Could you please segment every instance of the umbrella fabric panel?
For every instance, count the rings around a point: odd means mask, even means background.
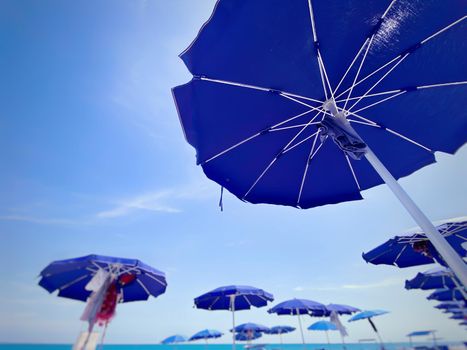
[[[91,271],[85,268],[67,271],[56,274],[49,274],[40,278],[39,285],[51,293],[56,290],[62,287],[86,277],[93,275],[93,271]]]
[[[459,301],[448,301],[439,304],[435,306],[435,308],[440,309],[456,309],[460,307],[466,307],[465,302]]]
[[[388,312],[389,311],[381,310],[367,310],[369,311],[364,311],[357,314],[351,317],[348,321],[349,322],[375,317],[381,315],[387,314]]]
[[[319,321],[314,323],[307,328],[309,330],[326,331],[333,330],[337,330],[337,326],[333,323],[328,321]]]
[[[230,310],[231,301],[230,296],[235,296],[235,303],[234,301],[235,310],[240,310],[249,309],[253,306],[259,307],[267,305],[267,302],[274,299],[273,295],[261,289],[249,286],[238,286],[232,285],[217,288],[198,297],[194,301],[197,308],[213,310],[219,309],[226,310]]]
[[[342,315],[343,314],[350,314],[361,311],[361,310],[355,307],[347,305],[341,304],[328,304],[330,305],[326,305],[327,310],[331,312],[335,312]]]
[[[295,1],[293,6],[285,6],[281,0],[262,0],[243,2],[232,0],[218,1],[212,17],[202,28],[197,38],[181,56],[192,75],[204,76],[282,90],[309,96],[322,96],[322,88],[317,61],[315,57],[312,32],[307,1]]]
[[[60,289],[59,288],[58,296],[82,301],[86,301],[87,299],[91,294],[91,292],[86,290],[85,288],[86,286],[92,278],[92,276],[87,276],[87,277],[77,282],[72,284],[67,287]]]
[[[459,290],[455,289],[449,290],[451,289],[440,289],[442,290],[437,290],[431,294],[427,297],[428,300],[449,301],[455,300],[464,301],[464,298],[462,294]]]
[[[301,299],[292,299],[281,303],[268,310],[268,313],[275,313],[279,315],[286,315],[309,314],[315,316],[324,316],[329,313],[325,305],[311,300]]]
[[[437,269],[428,271],[423,273],[418,273],[413,279],[405,281],[405,289],[420,289],[425,290],[443,288],[450,288],[448,289],[456,288],[456,284],[454,282],[452,278],[453,275],[450,269],[445,268]]]
[[[223,334],[222,332],[215,330],[207,329],[199,332],[190,337],[189,340],[191,341],[203,339],[218,338],[222,336]]]

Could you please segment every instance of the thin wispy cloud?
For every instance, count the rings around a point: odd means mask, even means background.
[[[185,201],[190,201],[201,200],[212,197],[213,193],[208,189],[206,185],[193,185],[184,187],[170,188],[149,192],[128,198],[116,201],[114,207],[101,211],[96,214],[96,218],[107,219],[126,216],[138,211],[146,211],[173,214],[182,212],[182,206]]]
[[[296,286],[293,290],[297,292],[308,291],[331,291],[346,290],[344,289],[351,290],[358,290],[380,288],[384,288],[389,286],[398,285],[402,284],[400,278],[389,278],[378,281],[358,284],[344,284],[336,286],[312,286],[308,287],[304,286]]]

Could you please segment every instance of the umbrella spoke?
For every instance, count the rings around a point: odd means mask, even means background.
[[[77,283],[81,281],[90,276],[91,276],[91,274],[87,274],[82,276],[64,285],[57,289],[61,291],[68,288]]]
[[[372,107],[379,104],[394,98],[403,94],[407,92],[408,91],[404,90],[400,92],[391,96],[385,98],[376,102],[361,108],[355,111],[355,113],[357,113],[364,110]]]
[[[351,112],[350,114],[351,114],[366,121],[366,123],[353,120],[348,120],[351,122],[357,123],[363,125],[374,127],[378,127],[394,135],[423,149],[433,154],[433,150],[410,138],[392,129],[385,127],[384,127],[373,121],[355,114],[355,113]]]
[[[350,169],[355,182],[360,192],[361,188],[358,181],[357,177],[350,160],[347,154],[344,153],[345,157],[346,157],[347,163]]]
[[[162,281],[151,274],[149,273],[145,273],[145,277],[146,276],[154,280],[160,284],[161,285],[166,286],[167,284],[164,279],[163,281],[162,279]]]
[[[296,124],[298,125],[294,125],[283,127],[277,128],[270,130],[271,132],[287,130],[295,128],[297,128],[305,126],[307,124]],[[321,122],[312,122],[314,123],[310,123],[310,125],[316,125],[320,123]]]
[[[325,102],[320,100],[319,100],[309,97],[303,96],[289,92],[266,87],[263,87],[249,84],[245,84],[237,82],[230,81],[219,79],[213,79],[202,76],[200,77],[194,77],[200,80],[227,85],[235,86],[239,87],[268,92],[275,92],[286,95],[305,99],[321,104]]]
[[[305,181],[305,180],[308,170],[309,165],[313,155],[317,140],[318,136],[319,136],[317,132],[316,135],[314,139],[311,147],[310,152],[307,158],[303,175],[301,183],[297,200],[297,206],[299,206]]]
[[[200,164],[202,165],[207,163],[226,153],[259,136],[267,133],[278,127],[298,118],[299,118],[315,110],[314,106],[313,108],[314,108],[299,114],[285,120],[260,131],[245,139],[240,141],[237,143],[225,149],[204,161],[203,160]]]
[[[140,279],[136,279],[136,281],[143,289],[147,294],[149,297],[151,294],[147,288],[141,281]]]
[[[307,127],[317,118],[320,113],[319,111],[304,127],[301,128],[299,132],[295,134],[295,135],[276,155],[261,173],[250,187],[247,192],[243,195],[242,199],[245,200],[248,195],[262,178],[267,172],[274,164],[284,153],[286,149],[290,146],[301,133],[304,132]]]
[[[398,62],[396,62],[394,66],[389,69],[371,88],[367,90],[364,95],[353,104],[349,109],[350,110],[357,104],[362,100],[363,96],[365,96],[371,91],[388,75],[403,61],[411,54],[429,41],[446,31],[457,24],[462,22],[467,16],[464,16],[445,27],[411,47],[403,53],[402,53],[397,57],[400,57]]]
[[[371,36],[366,38],[365,42],[363,44],[342,78],[341,79],[335,91],[337,90],[355,62],[365,46],[366,46],[365,52],[361,61],[359,67],[355,76],[346,100],[344,106],[344,110],[352,93],[353,88],[354,88],[359,75],[372,43],[377,33],[380,28],[383,21],[390,9],[392,7],[396,0],[392,0],[391,2],[373,29]]]
[[[302,144],[312,138],[318,135],[319,131],[316,131],[316,132],[312,134],[304,139],[297,143],[292,146],[291,146],[285,150],[284,149],[284,154],[290,151],[296,147]],[[313,124],[315,124],[314,122]]]

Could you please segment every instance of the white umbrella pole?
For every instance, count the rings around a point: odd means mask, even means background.
[[[236,349],[236,345],[235,334],[236,336],[235,327],[235,295],[231,295],[230,298],[231,307],[232,315],[232,326],[233,324],[232,333],[233,344],[232,349],[234,350]]]
[[[365,157],[399,200],[426,235],[435,248],[462,283],[464,287],[467,287],[467,267],[465,263],[462,259],[442,235],[438,231],[432,223],[418,207],[403,189],[400,185],[369,147],[367,147]]]
[[[345,339],[343,335],[339,332],[341,337],[343,350],[346,350]]]
[[[298,319],[299,323],[300,330],[301,334],[302,343],[304,346],[304,350],[305,348],[305,340],[303,330],[302,324],[300,316],[299,309],[296,309]]]
[[[328,331],[327,330],[325,331],[327,340],[327,344],[330,345],[330,341]]]
[[[281,345],[283,345],[283,343],[282,332],[279,332],[280,342]]]

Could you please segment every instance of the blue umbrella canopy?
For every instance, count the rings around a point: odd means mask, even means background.
[[[440,309],[445,309],[445,310],[461,308],[465,308],[466,304],[465,305],[465,301],[446,301],[435,306],[435,308]]]
[[[369,319],[378,316],[383,315],[389,313],[388,311],[382,310],[368,310],[359,313],[351,317],[348,321],[348,322],[359,321],[357,320]]]
[[[91,291],[85,289],[86,286],[100,269],[111,273],[115,278],[122,297],[119,302],[127,302],[141,300],[146,300],[151,296],[156,297],[165,292],[167,285],[166,279],[164,273],[138,260],[98,255],[93,255],[95,254],[71,259],[54,261],[41,271],[39,285],[51,293],[58,290],[58,296],[84,301],[91,295]],[[124,283],[124,279],[130,281],[129,283]]]
[[[258,332],[241,332],[235,334],[235,340],[242,341],[248,341],[260,338],[261,336],[262,338],[262,333]]]
[[[434,330],[429,330],[425,331],[414,331],[408,334],[407,333],[407,337],[420,336],[425,336],[433,334],[436,331]]]
[[[462,313],[456,313],[458,314],[454,314],[448,318],[451,318],[449,319],[462,320],[466,318],[466,316]]]
[[[300,315],[307,314],[313,316],[324,316],[328,314],[328,311],[325,305],[311,300],[303,299],[292,299],[280,303],[267,311],[270,313],[274,313],[280,315]]]
[[[196,149],[197,161],[207,176],[245,202],[278,204],[304,208],[362,199],[361,191],[385,182],[418,224],[423,227],[430,240],[466,286],[467,271],[462,261],[396,181],[435,161],[435,151],[454,154],[467,140],[467,112],[462,104],[467,98],[467,73],[462,63],[467,59],[467,52],[459,44],[466,35],[465,17],[467,5],[457,0],[418,2],[415,10],[412,2],[387,0],[379,1],[300,0],[287,2],[263,0],[245,3],[232,0],[219,0],[210,19],[202,27],[197,37],[180,56],[193,76],[192,82],[172,89],[186,140]]]
[[[440,289],[436,290],[426,298],[429,300],[448,301],[452,301],[456,300],[465,302],[465,299],[462,293],[459,289]]]
[[[381,264],[390,265],[394,265],[400,268],[429,264],[437,262],[445,266],[445,262],[423,232],[419,229],[414,229],[402,236],[396,236],[368,252],[363,254],[363,259],[367,262],[377,265]],[[462,244],[467,242],[467,218],[459,218],[457,219],[449,219],[441,221],[437,223],[437,228],[459,255],[463,257],[467,257],[467,251],[463,248]]]
[[[207,339],[218,338],[222,336],[224,334],[223,333],[217,330],[211,329],[206,329],[201,331],[200,331],[193,335],[189,338],[189,341],[201,340],[202,339],[206,340]]]
[[[361,310],[352,306],[341,304],[327,304],[326,307],[328,311],[333,312],[333,311],[339,314],[348,314],[348,315],[361,311]]]
[[[323,331],[338,330],[337,326],[334,323],[327,321],[322,320],[314,323],[307,328],[309,330]]]
[[[292,332],[296,330],[296,328],[291,326],[287,326],[281,325],[280,326],[276,326],[272,327],[267,331],[264,333],[269,334],[284,334]]]
[[[414,278],[410,280],[406,280],[405,285],[405,289],[419,289],[426,290],[442,288],[447,288],[451,289],[456,287],[456,283],[453,279],[453,274],[451,270],[447,268],[442,267],[438,267],[422,273],[418,273]],[[457,285],[459,284],[457,281]]]
[[[198,297],[194,300],[196,308],[211,310],[236,310],[234,311],[250,309],[252,306],[259,307],[266,306],[268,302],[274,300],[273,295],[259,288],[248,286],[238,286],[232,285],[217,288]],[[230,305],[233,298],[234,304]]]
[[[246,332],[268,332],[269,328],[263,325],[255,323],[245,323],[234,327],[236,328],[232,329],[230,330],[237,333]]]
[[[175,335],[168,337],[161,341],[162,344],[173,344],[178,343],[185,342],[188,340],[185,336],[179,335]]]
[[[467,326],[467,321],[462,321],[464,322],[460,322],[459,325],[462,325]]]
[[[345,145],[334,143],[318,130],[329,115],[327,102],[334,102],[337,111],[342,111],[366,144],[371,146],[396,178],[408,175],[435,161],[434,151],[453,153],[467,141],[467,115],[463,103],[467,98],[466,84],[467,74],[462,63],[467,61],[467,52],[459,44],[465,37],[465,3],[454,0],[421,2],[416,5],[406,1],[351,1],[305,0],[284,2],[266,0],[244,2],[221,0],[190,46],[180,56],[193,76],[192,81],[172,90],[186,139],[196,150],[197,160],[207,176],[243,200],[253,203],[271,203],[306,208],[327,204],[362,199],[360,192],[383,182],[365,159],[358,160],[359,141],[351,142],[357,152],[353,155],[343,152]]]

